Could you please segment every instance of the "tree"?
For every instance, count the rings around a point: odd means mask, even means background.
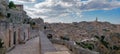
[[[101,43],[102,44],[107,48],[108,48],[108,44],[110,44],[106,41],[105,40],[105,36],[98,37],[97,35],[93,36],[98,39]]]
[[[76,44],[84,48],[88,48],[86,49],[93,50],[94,49],[94,45],[90,43],[80,42],[76,42]]]
[[[10,1],[9,5],[8,5],[10,9],[15,8],[16,8],[16,7],[13,1]]]

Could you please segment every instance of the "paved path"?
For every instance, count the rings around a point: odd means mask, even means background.
[[[30,40],[24,44],[20,45],[18,45],[11,51],[6,54],[40,54],[40,50],[39,47],[40,49],[39,44],[39,37],[35,37],[37,38],[34,38]]]
[[[47,37],[43,32],[40,32],[40,36],[41,48],[41,54],[43,54],[47,52],[52,52],[56,51],[55,47],[53,45]]]

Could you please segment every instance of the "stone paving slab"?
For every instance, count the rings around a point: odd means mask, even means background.
[[[53,52],[57,51],[53,45],[47,37],[43,32],[40,32],[40,38],[41,50],[41,54],[44,54],[46,52]]]
[[[37,37],[35,38],[30,40],[24,44],[19,45],[15,46],[15,48],[9,52],[6,53],[8,54],[41,54],[39,53],[40,51],[39,47],[40,49],[39,44],[39,37]]]

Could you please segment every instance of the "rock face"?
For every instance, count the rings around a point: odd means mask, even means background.
[[[7,0],[0,0],[0,19],[2,19],[6,18],[7,14],[8,4],[7,5]]]
[[[8,20],[8,21],[12,23],[23,23],[23,20],[27,18],[29,18],[26,14],[26,12],[22,10],[10,9],[9,12],[10,17],[9,15]]]
[[[24,20],[30,18],[24,10],[23,5],[16,5],[16,8],[9,9],[7,14],[8,16],[7,15],[8,20],[7,18],[8,22],[15,23],[23,23]]]

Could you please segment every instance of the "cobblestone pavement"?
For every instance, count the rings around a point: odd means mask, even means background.
[[[14,49],[9,52],[6,53],[8,54],[39,54],[40,52],[40,50],[39,47],[40,49],[39,44],[39,37],[35,37],[37,38],[34,38],[28,41],[24,44],[20,45],[17,45]]]

